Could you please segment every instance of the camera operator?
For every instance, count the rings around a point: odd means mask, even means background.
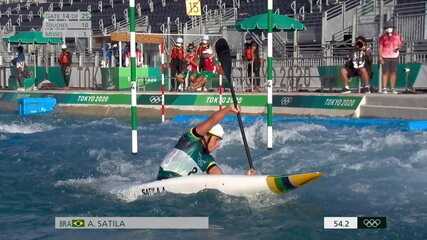
[[[341,79],[343,82],[344,87],[342,93],[351,93],[349,86],[349,78],[359,76],[363,83],[363,87],[361,90],[362,93],[370,93],[370,85],[369,83],[372,76],[372,53],[367,43],[367,41],[362,35],[356,38],[355,45],[352,50],[351,54],[349,55],[348,60],[345,64],[343,68],[341,68]]]

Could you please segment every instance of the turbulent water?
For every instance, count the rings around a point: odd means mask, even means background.
[[[153,120],[140,120],[140,155],[130,155],[130,129],[127,120],[111,119],[72,118],[53,115],[24,119],[11,114],[0,114],[0,239],[232,239],[427,239],[427,207],[427,132],[409,132],[400,121],[366,125],[351,121],[346,124],[332,124],[328,119],[314,118],[300,118],[296,120],[275,122],[274,151],[266,150],[266,126],[261,120],[246,125],[248,140],[254,160],[254,164],[259,173],[282,175],[319,170],[325,174],[321,179],[283,196],[263,198],[238,198],[211,191],[190,195],[168,195],[127,202],[122,201],[111,193],[113,189],[153,180],[156,176],[160,160],[174,145],[181,134],[195,122],[170,122],[163,124]],[[54,230],[54,216],[209,216],[210,230]],[[242,174],[246,167],[246,162],[237,125],[233,123],[225,123],[226,135],[221,147],[215,155],[226,174]],[[387,230],[323,230],[323,216],[369,216],[387,216]]]

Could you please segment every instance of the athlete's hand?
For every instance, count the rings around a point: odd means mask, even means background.
[[[224,109],[226,109],[228,113],[234,113],[236,114],[241,111],[240,107],[238,104],[237,108],[233,105],[231,105],[226,108]]]
[[[384,64],[384,59],[382,58],[380,58],[379,61],[380,64]]]
[[[257,175],[256,174],[256,170],[251,168],[252,169],[250,169],[246,171],[246,175],[251,176]]]

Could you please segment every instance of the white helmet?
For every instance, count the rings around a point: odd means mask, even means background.
[[[213,126],[208,132],[208,134],[215,136],[221,139],[223,139],[224,134],[224,130],[222,126],[219,124],[217,124]]]
[[[183,43],[183,39],[180,37],[178,37],[176,41],[177,44],[182,44]]]
[[[203,35],[202,39],[202,43],[207,44],[208,44],[209,40],[209,36],[207,35]]]
[[[66,44],[62,44],[61,47],[61,49],[67,49],[67,48]]]

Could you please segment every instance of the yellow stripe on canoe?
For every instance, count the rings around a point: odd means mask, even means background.
[[[289,180],[292,185],[296,187],[299,187],[307,183],[315,180],[321,176],[322,176],[322,173],[318,172],[314,172],[310,173],[307,173],[292,175],[288,177]]]

